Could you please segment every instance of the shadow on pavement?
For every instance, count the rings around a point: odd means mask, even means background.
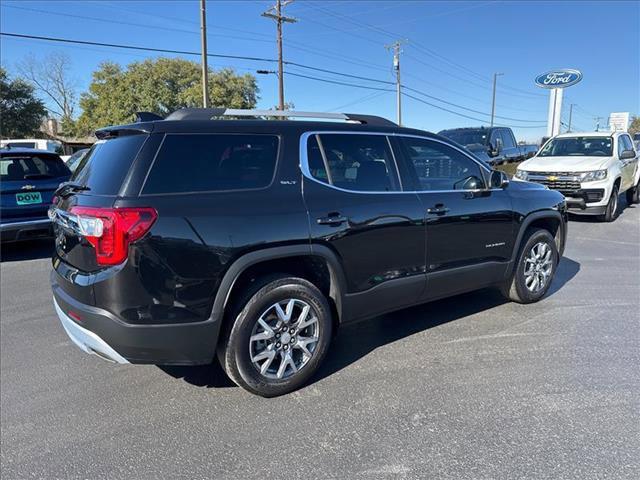
[[[508,302],[497,289],[488,288],[469,293],[413,307],[342,327],[332,342],[328,355],[320,369],[309,384],[331,375],[345,368],[379,347],[410,336],[416,333],[496,307]],[[186,382],[199,387],[218,388],[236,386],[226,375],[216,359],[211,365],[191,367],[185,366],[158,366],[161,370],[175,378],[181,378]],[[580,271],[580,264],[569,258],[563,257],[559,265],[551,287],[547,296],[554,295]]]
[[[182,379],[186,382],[195,386],[211,388],[221,388],[236,387],[236,385],[229,379],[216,359],[211,365],[191,366],[169,366],[157,365],[161,370],[171,376],[177,379]]]
[[[54,248],[54,240],[51,238],[44,238],[42,239],[8,243],[0,245],[0,262],[11,262],[47,258],[51,258]]]

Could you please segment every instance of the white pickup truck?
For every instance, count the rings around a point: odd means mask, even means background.
[[[534,157],[518,165],[514,180],[541,183],[552,189],[560,191],[565,197],[571,213],[579,214],[598,215],[601,220],[609,222],[615,220],[618,212],[618,198],[620,193],[625,192],[628,204],[638,203],[640,190],[640,172],[638,154],[628,133],[624,132],[594,132],[590,133],[567,133],[550,138]]]

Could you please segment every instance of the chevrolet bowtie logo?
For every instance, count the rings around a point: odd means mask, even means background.
[[[549,176],[548,175],[547,180],[552,181],[557,181],[559,177],[551,175],[553,176]]]
[[[21,187],[21,189],[26,190],[31,190],[37,187],[33,186],[35,185],[25,185]]]

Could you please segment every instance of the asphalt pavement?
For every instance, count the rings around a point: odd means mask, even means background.
[[[394,313],[340,330],[324,367],[311,385],[288,396],[272,399],[257,398],[230,383],[217,367],[167,368],[113,365],[81,352],[67,338],[54,312],[48,281],[50,245],[48,241],[2,247],[0,316],[1,476],[3,480],[27,478],[140,479],[251,479],[256,478],[399,479],[412,478],[537,479],[551,478],[606,479],[640,478],[640,206],[625,208],[613,225],[578,219],[570,221],[568,245],[549,296],[537,304],[525,306],[505,302],[495,291],[485,290]]]

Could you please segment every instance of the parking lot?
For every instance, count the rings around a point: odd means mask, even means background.
[[[3,246],[1,291],[2,479],[33,478],[543,478],[638,478],[640,471],[640,314],[640,208],[627,207],[612,225],[585,219],[571,219],[568,245],[550,293],[541,303],[525,306],[505,302],[498,293],[486,290],[379,317],[372,321],[342,329],[320,374],[309,387],[275,400],[256,397],[232,385],[216,367],[115,366],[83,353],[68,340],[53,310],[48,284],[50,242]]]

